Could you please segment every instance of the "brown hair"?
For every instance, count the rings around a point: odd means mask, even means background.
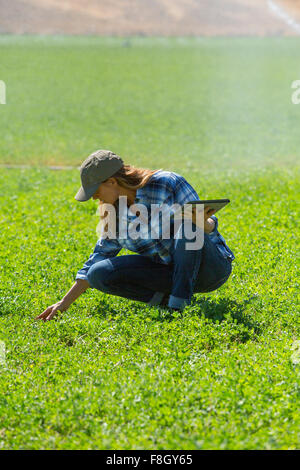
[[[132,189],[137,189],[142,187],[146,185],[151,176],[158,171],[163,169],[156,170],[152,170],[145,168],[136,167],[132,165],[128,164],[124,164],[117,172],[112,175],[117,181],[119,185],[125,188]],[[97,232],[99,236],[102,230],[103,222],[107,215],[107,211],[104,211],[105,202],[100,202],[99,207],[100,221],[97,227]],[[118,198],[114,204],[115,209],[118,210]],[[103,229],[104,232],[106,232],[108,228],[108,222]]]

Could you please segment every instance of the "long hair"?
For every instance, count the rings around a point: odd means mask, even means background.
[[[130,189],[137,189],[145,186],[153,174],[162,169],[156,170],[152,170],[145,168],[141,168],[128,164],[124,164],[117,172],[112,175],[117,181],[119,185],[125,188]],[[107,216],[109,217],[108,213],[105,209],[105,202],[100,202],[97,213],[100,217],[100,221],[97,226],[96,231],[99,237],[108,230],[108,221],[104,227],[104,222]],[[118,199],[113,203],[117,213],[119,201]]]

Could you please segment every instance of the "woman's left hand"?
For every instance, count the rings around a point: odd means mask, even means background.
[[[214,230],[215,224],[214,220],[209,217],[214,214],[216,212],[215,209],[212,209],[208,207],[207,206],[204,210],[204,231],[205,233],[209,233]],[[195,210],[196,208],[194,206],[192,210],[193,214],[193,221],[195,224],[195,217],[196,215]]]
[[[209,217],[214,214],[216,212],[215,209],[211,209],[208,207],[204,209],[204,231],[205,233],[209,233],[212,232],[215,226],[215,224],[214,220]]]

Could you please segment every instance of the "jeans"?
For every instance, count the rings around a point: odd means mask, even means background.
[[[195,250],[188,250],[184,247],[186,242],[190,243],[194,240],[184,238],[184,232],[182,238],[174,239],[172,255],[172,261],[169,265],[158,262],[153,257],[137,254],[112,257],[99,261],[91,266],[87,274],[88,281],[91,287],[106,293],[127,298],[133,300],[144,302],[151,306],[160,304],[165,294],[169,294],[168,306],[182,310],[185,306],[190,304],[193,293],[214,291],[227,281],[232,271],[231,260],[218,250],[215,242],[212,242],[208,234],[204,232],[204,242],[202,248]]]

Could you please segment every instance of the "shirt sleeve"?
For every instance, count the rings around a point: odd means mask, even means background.
[[[182,207],[189,202],[193,201],[200,200],[200,199],[197,193],[193,187],[187,181],[184,177],[180,175],[177,179],[176,186],[174,192],[174,203],[178,204]],[[184,212],[185,216],[183,217],[188,218],[192,217],[192,212],[186,211],[186,208]],[[186,207],[191,209],[192,206],[187,205],[188,206]],[[181,213],[180,216],[178,217],[181,217]]]
[[[160,206],[164,204],[168,206],[178,205],[182,206],[186,203],[195,200],[201,200],[195,190],[182,175],[172,172],[164,172],[166,173],[153,179],[148,186],[147,191],[147,198],[152,203]],[[172,209],[169,214],[171,221],[173,221],[175,209]],[[156,232],[156,227],[152,224],[152,230]],[[159,234],[159,229],[157,229]]]
[[[172,173],[165,175],[161,175],[151,180],[147,186],[147,199],[153,204],[162,205],[164,202],[170,205],[174,202],[174,198],[176,185],[176,180],[172,174]]]
[[[148,189],[148,197],[151,203],[160,205],[164,203],[170,205],[176,203],[180,205],[183,205],[188,202],[200,199],[196,191],[187,181],[182,175],[176,174],[170,172],[168,175],[164,175],[159,177],[155,179],[149,184]]]
[[[234,261],[235,257],[235,256],[231,249],[228,246],[224,238],[220,233],[218,229],[218,219],[215,215],[211,215],[213,216],[209,216],[215,221],[215,226],[213,231],[209,233],[209,237],[211,241],[213,241],[217,245],[219,249],[224,255]]]
[[[183,176],[180,176],[180,178],[178,178],[177,183],[175,189],[175,193],[174,202],[183,205],[191,201],[197,200],[201,200],[200,199],[196,191],[187,181]]]
[[[87,280],[87,274],[90,267],[95,263],[108,258],[116,256],[122,248],[117,239],[110,239],[101,237],[97,242],[93,252],[80,270],[76,274],[75,280],[80,279]]]

